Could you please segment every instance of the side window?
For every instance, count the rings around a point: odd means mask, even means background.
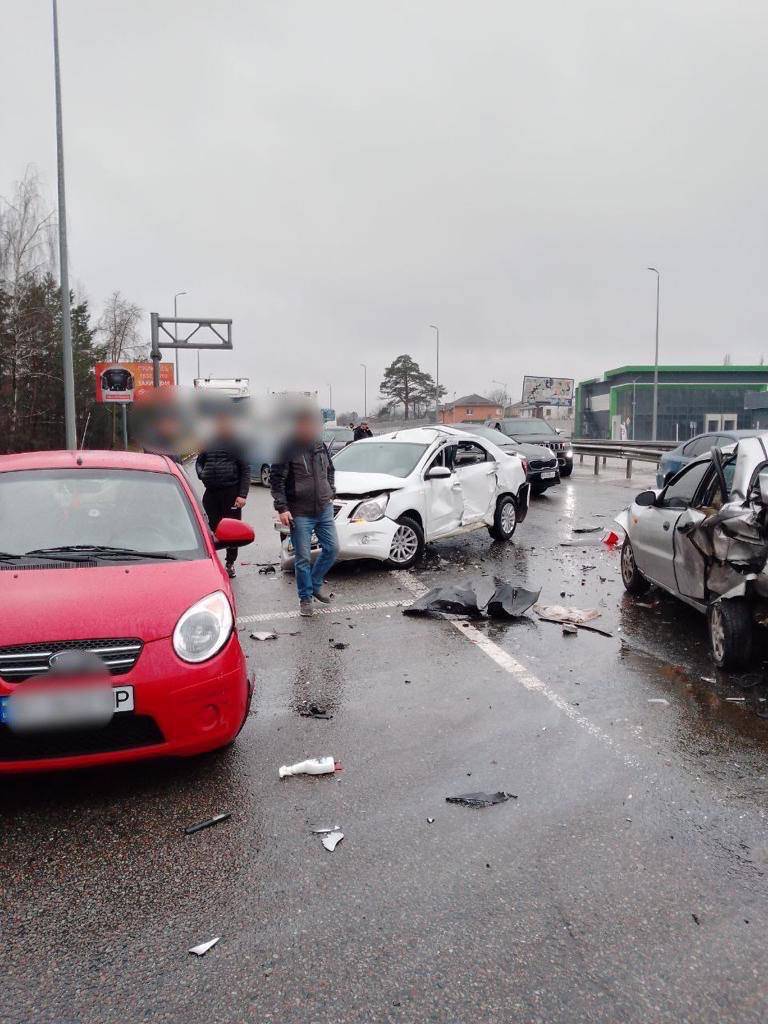
[[[668,486],[663,495],[663,506],[669,508],[683,509],[689,506],[706,472],[711,466],[711,461],[703,461],[694,464],[682,471]]]
[[[703,495],[701,499],[698,503],[699,507],[719,509],[723,504],[723,500],[722,493],[717,475],[713,470],[711,479],[705,480],[705,487]],[[723,472],[725,479],[727,492],[729,497],[732,486],[735,473],[736,461],[737,460],[733,459],[723,466]]]
[[[435,456],[428,466],[427,468],[427,472],[431,469],[437,467],[444,467],[446,464],[445,456],[446,452],[446,448],[444,446]]]
[[[467,441],[465,442],[459,442],[455,460],[455,467],[458,469],[484,462],[488,459],[484,448],[474,442]]]

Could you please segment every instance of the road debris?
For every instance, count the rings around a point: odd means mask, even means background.
[[[334,832],[342,830],[340,825],[326,826],[314,826],[314,825],[310,827],[310,831],[314,834],[325,834]]]
[[[605,528],[599,525],[593,526],[584,526],[576,527],[572,528],[572,534],[584,534],[598,532],[602,531]]]
[[[463,794],[452,797],[446,797],[446,802],[463,806],[482,808],[505,802],[510,799],[517,799],[517,795],[500,791],[493,793],[476,792]]]
[[[430,824],[434,823],[435,819],[434,817],[427,817],[427,823]]]
[[[563,635],[578,635],[578,629],[575,625],[569,624],[563,624],[562,631]]]
[[[332,648],[338,650],[342,650],[346,649],[350,646],[349,643],[343,642],[334,642],[333,640],[329,640],[330,645],[331,644]]]
[[[308,759],[291,765],[284,765],[279,768],[279,777],[284,778],[290,776],[305,774],[310,775],[332,774],[336,771],[341,771],[341,763],[335,762],[333,756],[326,756]]]
[[[197,945],[189,949],[188,952],[199,957],[203,956],[215,945],[220,941],[220,937],[216,937],[211,940]]]
[[[611,530],[607,534],[602,540],[602,543],[609,547],[614,547],[619,541],[619,535],[615,531]]]
[[[276,569],[274,564],[267,564],[258,569],[258,573],[264,575],[269,575],[276,574]]]
[[[572,625],[610,638],[613,634],[598,627],[588,625],[591,621],[601,616],[597,609],[581,609],[556,605],[545,606],[536,604],[533,609],[541,620],[555,623]]]
[[[299,715],[302,717],[312,718],[320,720],[329,720],[333,718],[333,715],[328,713],[327,709],[312,703],[308,705],[303,705],[298,708]]]
[[[463,581],[451,581],[434,587],[417,599],[408,607],[403,609],[404,615],[461,614],[479,618],[486,612],[491,618],[517,618],[524,614],[538,599],[540,591],[531,591],[495,577],[475,576]]]
[[[344,839],[344,835],[342,831],[333,831],[322,835],[321,841],[324,848],[330,852],[333,852],[338,844]]]
[[[250,638],[258,641],[277,640],[277,633],[269,631],[256,631],[250,633]]]
[[[213,817],[189,826],[184,829],[185,834],[189,835],[208,828],[227,820],[231,817],[231,812],[223,812]]]
[[[649,698],[646,702],[651,703],[665,705],[669,705],[669,701],[664,698]]]

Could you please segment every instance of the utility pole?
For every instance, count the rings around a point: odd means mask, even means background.
[[[367,418],[367,365],[363,363],[360,364],[364,371],[364,418]]]
[[[179,349],[175,348],[175,384],[178,388],[180,382],[179,379]],[[179,291],[174,296],[174,321],[177,317],[177,298],[182,295],[186,295],[187,291]],[[177,341],[177,324],[174,323],[174,341]],[[199,375],[199,362],[200,356],[199,349],[197,354],[198,364],[198,377]]]
[[[57,156],[59,258],[62,323],[62,344],[64,395],[65,436],[67,449],[73,450],[77,449],[76,419],[69,280],[68,275],[68,252],[67,245],[62,110],[57,4],[57,0],[52,0],[53,26]]]
[[[657,441],[658,413],[658,380],[659,358],[659,314],[660,292],[660,274],[657,268],[651,267],[646,268],[657,275],[656,301],[655,345],[654,379],[653,392],[652,435],[652,440]]]
[[[429,325],[436,333],[436,376],[435,380],[436,392],[436,401],[435,420],[436,424],[439,423],[440,418],[439,411],[439,365],[440,343],[440,336],[439,327],[436,325]]]

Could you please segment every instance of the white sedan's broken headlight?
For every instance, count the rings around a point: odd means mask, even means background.
[[[389,498],[389,494],[382,494],[373,498],[367,499],[359,504],[349,518],[353,521],[373,522],[383,518],[385,513]]]

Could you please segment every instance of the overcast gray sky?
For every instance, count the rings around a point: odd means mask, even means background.
[[[767,185],[768,3],[762,0],[391,0],[60,0],[66,159],[72,274],[96,304],[116,288],[148,310],[168,312],[179,289],[183,313],[233,317],[235,353],[203,357],[203,368],[219,375],[250,374],[254,388],[317,387],[324,402],[331,382],[336,409],[362,409],[362,362],[368,362],[370,410],[386,363],[407,351],[434,373],[434,322],[441,326],[441,378],[451,394],[488,390],[497,377],[518,397],[524,372],[586,377],[623,363],[652,361],[655,284],[648,263],[662,270],[662,357],[665,362],[755,362],[768,351]],[[3,41],[0,74],[0,193],[33,162],[55,194],[55,168],[50,11],[48,0],[0,0]],[[193,376],[192,355],[184,361],[182,379]]]

